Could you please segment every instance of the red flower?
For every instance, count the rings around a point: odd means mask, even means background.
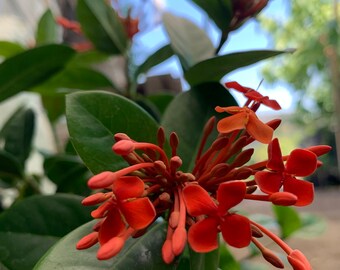
[[[304,149],[296,149],[291,152],[287,159],[286,163],[284,164],[279,143],[277,139],[274,139],[268,146],[268,153],[269,159],[266,166],[270,171],[260,171],[255,174],[255,179],[261,190],[267,194],[271,194],[279,191],[282,186],[283,186],[284,191],[292,193],[296,195],[298,199],[295,205],[300,206],[304,206],[309,204],[313,201],[314,193],[313,183],[297,179],[296,176],[304,177],[312,174],[317,169],[317,156],[311,151]]]
[[[225,241],[231,246],[239,248],[249,246],[251,239],[251,232],[250,221],[246,217],[230,212],[230,209],[238,204],[243,200],[246,193],[246,184],[239,181],[232,181],[221,184],[220,185],[217,191],[217,198],[218,204],[217,206],[208,193],[208,192],[198,185],[188,185],[183,190],[183,195],[186,205],[188,213],[194,217],[208,216],[203,219],[198,218],[196,223],[191,226],[188,233],[188,241],[192,249],[197,252],[208,252],[217,248],[218,244],[217,235],[219,230],[220,230]]]
[[[289,262],[292,266],[294,270],[312,270],[312,268],[309,262],[302,252],[298,250],[293,250],[287,257]]]
[[[276,100],[270,100],[268,96],[264,96],[257,91],[254,90],[254,89],[247,87],[245,87],[241,85],[235,81],[231,81],[233,82],[228,82],[224,85],[228,88],[232,88],[244,94],[244,96],[251,100],[261,103],[275,110],[279,110],[282,108],[281,107]]]
[[[220,133],[227,133],[245,128],[252,137],[260,142],[264,143],[268,143],[271,141],[273,134],[273,129],[264,123],[259,120],[254,111],[246,107],[231,106],[229,107],[220,107],[218,106],[214,109],[218,112],[226,112],[234,115],[222,119],[217,123],[217,128]]]

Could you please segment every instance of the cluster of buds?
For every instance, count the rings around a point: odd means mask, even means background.
[[[296,178],[311,175],[321,164],[317,157],[331,151],[329,146],[320,145],[302,149],[295,149],[288,155],[282,155],[278,139],[273,137],[273,131],[280,125],[280,120],[274,120],[264,124],[255,114],[261,104],[276,110],[280,110],[280,104],[250,88],[244,87],[235,82],[230,82],[225,86],[243,93],[247,100],[243,107],[216,107],[217,112],[226,112],[231,114],[217,122],[218,135],[211,145],[206,145],[213,133],[216,121],[213,116],[206,123],[193,168],[189,173],[181,171],[182,160],[177,154],[179,139],[176,133],[171,133],[169,139],[171,154],[167,155],[165,149],[166,137],[163,129],[159,127],[156,144],[135,141],[122,132],[115,135],[116,142],[112,150],[129,164],[126,168],[114,172],[106,171],[89,178],[88,185],[91,189],[104,191],[91,195],[83,200],[84,205],[101,205],[91,213],[94,219],[99,219],[92,232],[77,243],[77,249],[86,249],[99,242],[98,259],[103,260],[111,258],[120,252],[129,237],[137,237],[145,233],[157,218],[162,217],[167,223],[167,236],[162,248],[162,256],[165,263],[170,264],[182,253],[187,243],[195,252],[206,253],[218,248],[220,231],[224,241],[230,246],[238,248],[248,247],[252,242],[259,250],[265,259],[277,268],[283,268],[283,263],[277,255],[261,243],[261,237],[268,237],[280,247],[287,255],[287,259],[294,269],[311,269],[309,262],[299,250],[294,250],[276,235],[263,226],[236,212],[233,208],[246,200],[266,201],[279,206],[305,206],[313,201],[314,191],[312,183]],[[254,149],[249,146],[254,140],[268,145],[268,159],[255,163],[250,162]]]

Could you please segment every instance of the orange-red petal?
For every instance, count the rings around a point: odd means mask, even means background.
[[[139,177],[135,176],[123,176],[116,180],[113,184],[112,190],[116,196],[118,200],[122,200],[131,198],[135,198],[139,197],[143,194],[144,190],[144,183]]]
[[[115,237],[111,239],[110,240],[100,247],[97,253],[97,258],[100,260],[106,260],[111,258],[118,254],[124,246],[125,242],[125,239],[120,237]]]
[[[280,171],[280,172],[284,171],[284,166],[282,158],[282,155],[278,139],[276,138],[269,143],[268,148],[268,158],[269,158],[267,163],[266,166],[268,169],[276,171]]]
[[[265,193],[270,194],[274,193],[279,191],[282,185],[283,177],[281,173],[270,172],[264,171],[260,171],[255,174],[255,180],[260,189]]]
[[[243,111],[242,111],[238,113],[224,118],[220,120],[217,124],[217,130],[221,133],[228,133],[233,131],[238,130],[245,128],[247,120],[247,113]]]
[[[206,215],[212,215],[216,213],[217,211],[217,207],[216,205],[211,198],[208,192],[201,187],[202,186],[194,185],[189,185],[184,188],[182,192],[187,211],[192,216],[197,217],[195,216]]]
[[[252,235],[251,232],[251,228],[249,219],[243,216],[236,214],[232,214],[225,216],[223,221],[220,224],[222,235],[226,243],[227,243],[231,246],[239,248],[242,248],[247,246],[250,244]]]
[[[312,152],[307,150],[301,149],[294,149],[290,154],[287,160],[286,165],[286,172],[297,176],[306,176],[310,175],[316,170],[317,166],[317,156]]]
[[[120,213],[117,208],[113,208],[108,214],[104,221],[101,224],[99,230],[98,238],[101,245],[102,245],[107,242],[114,237],[118,236],[119,235],[124,231],[126,227],[124,222],[123,221]]]
[[[217,199],[219,203],[218,208],[220,216],[221,215],[225,215],[229,209],[235,206],[241,202],[244,198],[246,193],[246,185],[244,182],[238,181],[231,181],[229,182],[221,183],[217,191]]]
[[[219,222],[216,218],[206,218],[192,225],[189,230],[188,235],[188,241],[192,249],[196,252],[204,253],[209,252],[217,248],[218,248],[218,241],[217,237],[218,231],[217,227]]]
[[[297,201],[295,205],[298,206],[304,206],[308,205],[312,203],[314,198],[314,185],[310,182],[302,180],[299,180],[295,178],[291,177],[286,177],[285,181],[284,182],[284,191],[286,191],[292,193],[298,197]]]
[[[156,212],[154,207],[150,200],[148,198],[144,197],[145,198],[140,198],[133,200],[121,203],[119,207],[127,222],[133,229],[138,230],[143,229],[149,225],[154,219],[156,215]]]
[[[246,126],[247,131],[253,138],[262,143],[269,144],[272,139],[273,133],[273,129],[258,119],[256,115],[253,111],[249,111],[249,118],[248,122]]]

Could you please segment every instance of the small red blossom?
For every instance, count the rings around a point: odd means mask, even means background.
[[[257,102],[267,106],[275,110],[279,110],[282,108],[276,100],[269,99],[269,97],[268,96],[264,96],[257,91],[251,88],[247,87],[241,85],[235,81],[225,83],[226,88],[232,88],[244,94],[244,96],[248,98],[249,100]]]
[[[219,121],[217,125],[217,130],[221,133],[228,133],[237,130],[245,129],[252,137],[260,142],[268,144],[271,140],[273,135],[273,129],[269,126],[259,120],[254,111],[246,107],[231,106],[229,107],[220,107],[218,106],[214,109],[218,112],[226,112],[233,115],[224,118]]]
[[[246,187],[245,183],[238,181],[233,181],[220,184],[220,185],[217,191],[217,197],[218,205],[213,201],[207,191],[197,185],[188,185],[182,190],[188,213],[194,217],[207,216],[190,227],[188,234],[188,241],[192,249],[197,252],[210,252],[218,247],[217,233],[220,230],[225,241],[231,246],[240,248],[248,246],[251,240],[251,229],[249,220],[245,217],[231,212],[230,209],[238,204],[243,200],[246,193]]]
[[[279,191],[282,186],[283,186],[284,191],[292,193],[297,196],[297,201],[295,205],[300,206],[304,206],[309,204],[313,201],[314,195],[314,188],[312,183],[295,178],[298,177],[310,176],[317,168],[317,156],[311,151],[304,149],[296,149],[291,152],[287,159],[286,163],[284,164],[279,143],[277,139],[274,139],[268,146],[268,153],[269,159],[266,166],[269,171],[260,171],[255,174],[255,179],[261,190],[267,194],[271,194]]]
[[[309,262],[302,252],[298,250],[293,250],[287,257],[289,262],[292,266],[294,270],[312,270],[312,268]]]

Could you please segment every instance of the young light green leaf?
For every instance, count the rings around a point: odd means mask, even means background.
[[[0,56],[2,56],[6,58],[13,56],[24,51],[25,49],[20,44],[12,42],[6,41],[0,41]]]
[[[162,261],[161,250],[165,237],[166,233],[165,231],[166,227],[164,223],[159,223],[152,227],[142,236],[138,238],[128,240],[120,253],[111,260],[103,261],[96,260],[96,252],[98,249],[98,245],[86,250],[77,251],[75,248],[77,241],[87,234],[91,232],[94,223],[90,222],[78,228],[59,241],[56,245],[54,245],[36,265],[34,270],[65,269],[63,270],[80,269],[86,270],[95,269],[105,269],[124,270],[128,269],[141,270],[147,269],[154,270],[172,270],[176,269],[174,265],[167,265]]]
[[[299,216],[298,212],[291,207],[286,207],[273,205],[273,210],[276,216],[277,221],[280,227],[281,233],[282,238],[286,238],[296,231],[301,228],[302,224],[301,220]]]
[[[77,6],[77,17],[86,36],[88,37],[98,50],[111,54],[123,54],[126,52],[128,45],[128,41],[126,33],[120,20],[117,13],[103,0],[96,1],[90,0],[79,0]]]
[[[165,26],[167,32],[170,38],[170,42],[171,46],[174,51],[179,57],[185,70],[200,62],[214,56],[215,50],[214,46],[209,38],[206,34],[206,32],[190,21],[186,19],[179,17],[169,13],[165,13],[163,16],[163,22]]]
[[[58,28],[55,20],[51,10],[47,9],[40,19],[38,23],[36,34],[36,44],[40,44],[39,45],[43,44],[56,43],[59,41],[58,38]]]
[[[185,171],[189,170],[194,166],[195,158],[201,139],[204,125],[209,118],[215,115],[217,117],[221,119],[222,115],[215,112],[215,106],[226,106],[237,105],[234,99],[230,94],[223,86],[218,83],[207,83],[198,86],[190,90],[177,95],[169,105],[164,114],[161,124],[165,129],[167,133],[176,132],[179,138],[179,145],[178,154],[181,158],[183,162],[181,169]],[[214,134],[210,137],[213,138]]]
[[[113,134],[121,132],[126,133],[128,136],[137,141],[156,142],[156,137],[158,126],[154,119],[140,107],[133,102],[121,96],[101,91],[90,91],[86,92],[79,92],[72,94],[66,96],[66,113],[68,126],[72,142],[77,152],[89,169],[94,173],[98,173],[104,171],[114,171],[126,166],[126,163],[121,157],[114,154],[111,149],[114,143]]]
[[[21,53],[7,59],[0,64],[0,102],[22,91],[27,90],[43,82],[61,70],[74,54],[74,50],[69,47],[62,45],[47,45],[35,48],[34,48]]]
[[[217,82],[221,80],[223,76],[224,76],[230,72],[242,67],[244,67],[258,62],[264,59],[278,55],[288,51],[280,51],[260,50],[258,51],[250,51],[233,53],[214,57],[200,62],[193,66],[185,72],[185,77],[189,84],[193,86],[206,82]]]
[[[81,196],[59,194],[51,196],[33,196],[17,203],[0,215],[0,263],[11,270],[31,270],[36,263],[47,250],[58,240],[63,236],[90,219],[90,212],[93,208],[86,208],[81,205]]]

